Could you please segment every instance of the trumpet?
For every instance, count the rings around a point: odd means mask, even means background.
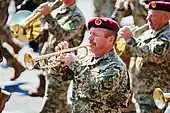
[[[169,101],[170,99],[170,93],[164,93],[160,88],[156,88],[153,93],[153,99],[155,103],[156,106],[160,109],[164,109]]]
[[[125,50],[126,44],[126,42],[124,38],[119,36],[118,36],[116,40],[115,45],[114,44],[115,49],[119,56],[121,56]],[[148,29],[149,25],[148,23],[145,24],[139,27],[134,27],[130,29],[134,35],[136,37],[140,35],[144,30]]]
[[[58,56],[62,54],[69,53],[76,51],[78,51],[80,49],[84,48],[85,50],[85,55],[81,57],[77,57],[80,59],[82,59],[88,55],[88,46],[90,45],[81,45],[83,46],[79,46],[63,50],[56,52],[55,52],[48,54],[34,57],[34,59],[30,54],[26,53],[24,56],[24,62],[27,69],[32,70],[36,65],[41,69],[43,69],[55,67],[57,66],[59,62],[57,64],[56,60],[55,63],[50,63],[49,65],[47,60],[52,57],[54,56]],[[37,65],[38,64],[40,65]]]
[[[17,39],[21,41],[22,42],[28,42],[34,40],[36,40],[40,34],[42,30],[42,26],[41,23],[42,23],[40,19],[42,16],[41,12],[39,12],[36,10],[33,11],[33,12],[25,10],[21,10],[17,12],[12,16],[12,17],[10,21],[9,27],[12,35]],[[61,4],[61,1],[57,0],[53,2],[50,6],[52,10],[56,9],[57,6],[58,8]]]

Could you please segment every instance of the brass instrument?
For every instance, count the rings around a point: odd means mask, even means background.
[[[55,60],[55,63],[50,63],[49,65],[47,60],[47,62],[45,61],[54,56],[57,56],[63,54],[72,52],[76,51],[81,48],[83,48],[87,51],[85,51],[85,56],[81,57],[78,57],[81,59],[88,55],[88,46],[90,45],[81,45],[83,46],[78,46],[76,47],[63,50],[62,50],[58,52],[54,52],[49,54],[38,56],[33,58],[30,54],[26,53],[24,56],[24,62],[27,69],[32,70],[36,65],[38,66],[39,64],[39,68],[49,68],[54,67],[58,65],[58,64]]]
[[[118,36],[114,46],[116,51],[117,52],[119,56],[121,56],[125,50],[126,46],[126,42],[124,38],[122,37],[120,37]],[[147,24],[145,24],[139,27],[135,27],[130,29],[134,35],[135,37],[139,36],[139,34],[143,33],[140,31],[148,27],[149,26],[148,22]]]
[[[164,93],[160,88],[156,88],[153,93],[153,99],[156,105],[159,109],[164,109],[169,101],[170,99],[170,93]]]
[[[36,10],[32,12],[30,11],[25,10],[21,10],[21,11],[16,12],[12,17],[10,21],[9,26],[11,33],[14,37],[22,42],[28,42],[34,40],[38,37],[42,30],[41,24],[41,20],[40,19],[42,15],[41,12],[36,11]],[[53,10],[56,8],[54,8],[56,3],[60,1],[56,0],[51,6],[51,9]]]

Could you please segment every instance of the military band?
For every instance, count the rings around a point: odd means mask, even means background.
[[[37,49],[33,49],[41,55],[33,58],[30,54],[25,54],[24,61],[27,69],[33,69],[35,68],[44,72],[39,75],[40,80],[40,84],[39,88],[29,90],[29,96],[39,96],[43,97],[42,109],[41,109],[40,113],[133,113],[169,113],[169,102],[170,98],[164,92],[170,92],[170,25],[169,21],[170,17],[170,2],[164,1],[159,1],[145,0],[141,1],[137,0],[109,0],[106,2],[94,0],[94,4],[96,7],[95,14],[97,15],[88,20],[86,25],[85,17],[80,8],[78,8],[76,0],[32,0],[16,1],[18,6],[20,5],[23,8],[27,8],[24,3],[28,3],[34,4],[35,8],[31,7],[33,12],[23,11],[18,11],[13,17],[9,26],[6,26],[6,22],[8,17],[7,9],[9,4],[8,1],[0,0],[0,11],[3,16],[0,17],[0,62],[2,62],[4,56],[7,60],[7,63],[12,65],[15,70],[14,77],[10,80],[16,80],[25,69],[3,45],[4,42],[9,43],[14,49],[16,54],[21,48],[12,41],[13,37],[25,43],[25,42],[33,45],[37,45]],[[128,26],[120,26],[121,17],[133,15],[134,23],[138,28],[143,25],[142,29],[134,31]],[[8,101],[11,93],[0,91],[0,112],[4,109],[6,101]],[[71,91],[71,104],[68,104],[67,99],[67,92],[70,82],[72,80]],[[89,43],[86,45],[80,46],[83,41],[86,31],[88,34],[88,39]],[[79,57],[82,55],[77,52],[79,48],[85,48],[86,52],[85,57]],[[18,20],[18,16],[26,16]],[[109,11],[104,8],[105,4]],[[100,5],[104,3],[102,8]]]

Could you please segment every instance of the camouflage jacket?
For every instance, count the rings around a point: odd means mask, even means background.
[[[70,69],[74,72],[74,76],[71,76],[71,74],[67,75],[69,78],[74,80],[73,85],[73,113],[120,113],[119,109],[121,105],[125,105],[126,107],[126,101],[129,95],[129,78],[127,74],[126,68],[124,64],[117,54],[115,54],[114,49],[107,54],[103,57],[95,58],[94,55],[90,55],[81,61],[76,60],[71,64]]]
[[[85,18],[84,16],[78,7],[77,8],[76,4],[75,4],[70,7],[65,7],[67,8],[60,7],[56,9],[49,15],[44,18],[47,23],[48,21],[48,28],[49,32],[53,35],[51,41],[49,41],[50,48],[54,48],[58,43],[65,40],[66,41],[68,41],[70,47],[78,46],[82,41],[84,37],[85,27]]]
[[[170,86],[170,35],[170,28],[169,24],[160,30],[161,31],[156,32],[150,29],[145,32],[140,36],[137,38],[132,38],[126,42],[128,44],[126,49],[129,50],[131,58],[129,69],[130,74],[132,77],[132,85],[134,89],[134,94],[135,98],[139,104],[144,104],[149,105],[147,104],[154,106],[154,103],[152,99],[152,95],[153,91],[156,87],[160,87],[163,91],[168,92],[170,92],[169,86]]]

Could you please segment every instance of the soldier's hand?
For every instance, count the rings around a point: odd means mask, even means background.
[[[133,37],[133,33],[131,31],[129,27],[125,26],[121,28],[118,33],[118,37],[122,37],[126,40]]]
[[[46,16],[50,14],[52,10],[51,7],[52,2],[47,2],[40,4],[38,8],[35,10],[41,12],[42,14],[42,15]]]
[[[77,56],[75,55],[71,52],[72,53],[65,53],[61,54],[57,57],[57,61],[64,62],[64,66],[69,66],[73,60],[74,61],[76,58],[77,60]],[[59,42],[58,46],[55,47],[55,49],[57,52],[63,50],[68,49],[68,42],[65,41],[60,43]]]

